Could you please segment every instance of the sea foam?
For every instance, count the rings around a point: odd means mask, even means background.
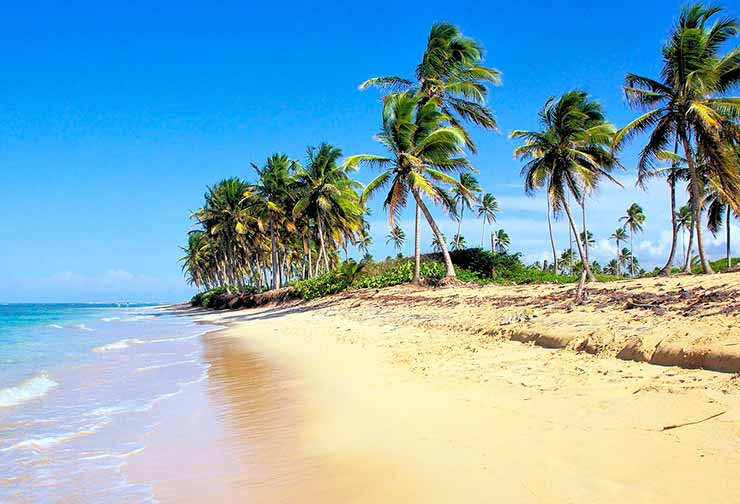
[[[94,348],[93,351],[100,353],[117,350],[121,350],[137,344],[141,344],[145,343],[144,341],[134,338],[116,341],[116,342]]]
[[[0,388],[0,408],[5,407],[12,407],[27,401],[42,397],[47,394],[50,390],[59,384],[51,379],[44,373],[24,381],[14,387]]]

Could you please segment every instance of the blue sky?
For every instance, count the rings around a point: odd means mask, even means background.
[[[635,116],[623,103],[620,87],[625,72],[657,75],[660,47],[681,4],[673,1],[629,2],[442,2],[429,1],[396,5],[363,2],[281,3],[169,3],[129,2],[115,6],[104,2],[36,3],[7,5],[0,23],[0,205],[5,233],[0,259],[0,301],[180,300],[192,294],[181,278],[176,260],[191,222],[188,213],[200,205],[205,187],[229,176],[251,177],[249,162],[261,162],[275,150],[303,159],[306,146],[328,140],[348,154],[380,152],[370,137],[379,128],[380,108],[377,91],[358,92],[357,85],[371,75],[410,75],[421,55],[430,26],[435,21],[452,21],[487,47],[487,63],[503,71],[503,85],[492,90],[490,103],[500,122],[502,133],[473,132],[481,153],[473,159],[483,186],[501,200],[499,224],[512,236],[512,249],[523,251],[527,260],[541,259],[548,249],[543,200],[524,196],[509,131],[536,128],[536,113],[547,97],[580,86],[603,103],[609,119],[619,127]],[[613,253],[605,239],[617,227],[616,220],[634,200],[644,205],[648,216],[646,232],[636,240],[636,254],[647,266],[660,262],[665,254],[669,215],[664,184],[658,182],[646,193],[633,189],[633,165],[638,142],[623,155],[625,191],[605,187],[592,203],[591,228],[598,239],[596,257],[607,259]],[[388,229],[377,201],[372,219],[376,258],[392,253],[384,238]],[[471,220],[462,226],[469,243],[480,241],[480,223]],[[566,224],[557,223],[559,247],[567,246]],[[710,244],[711,253],[721,255],[722,240]],[[443,229],[451,237],[455,225],[445,219]],[[366,183],[374,174],[362,171],[357,176]]]

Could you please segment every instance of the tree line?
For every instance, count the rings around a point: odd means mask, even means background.
[[[448,281],[457,276],[448,250],[466,247],[460,226],[467,212],[483,220],[481,247],[499,209],[495,196],[482,190],[469,156],[478,151],[468,129],[498,130],[497,120],[487,104],[489,87],[500,84],[500,71],[486,65],[482,45],[449,23],[436,23],[431,29],[424,53],[411,78],[395,76],[373,77],[360,85],[361,90],[374,87],[382,91],[381,128],[373,138],[387,153],[343,155],[339,148],[326,143],[310,148],[301,162],[276,152],[262,166],[254,165],[255,183],[231,177],[207,189],[203,206],[192,215],[197,224],[189,236],[182,263],[187,279],[198,287],[273,288],[327,272],[347,258],[350,245],[367,254],[373,242],[367,219],[367,201],[381,196],[390,231],[386,240],[401,249],[406,232],[397,225],[400,213],[411,204],[414,209],[414,282],[420,282],[420,229],[423,221],[433,233],[433,247],[441,253]],[[738,32],[738,20],[722,15],[722,8],[693,4],[683,7],[662,50],[662,69],[655,79],[628,73],[622,86],[626,102],[641,114],[621,129],[609,122],[600,103],[578,88],[547,100],[538,114],[539,129],[513,131],[509,136],[519,142],[513,155],[523,163],[521,173],[527,195],[544,190],[553,271],[574,270],[574,246],[588,280],[594,280],[595,263],[588,260],[594,237],[587,228],[587,209],[601,183],[621,185],[614,173],[625,169],[618,156],[626,143],[645,137],[637,162],[637,184],[642,187],[655,177],[666,179],[671,209],[672,245],[661,275],[673,273],[681,233],[683,269],[690,268],[695,247],[703,273],[713,273],[706,253],[703,218],[712,234],[724,227],[729,267],[731,219],[740,215],[740,97],[728,96],[740,83],[740,47],[722,50]],[[642,230],[646,217],[638,204],[632,204],[609,239],[616,241],[617,256],[607,267],[616,274],[637,274],[638,263],[633,252],[633,236]],[[551,220],[563,217],[567,222],[571,244],[567,257],[558,256]],[[458,222],[457,232],[448,245],[429,207],[437,206]],[[501,229],[491,233],[491,249],[501,252],[509,245],[508,235]],[[379,172],[365,187],[351,176],[362,167]]]

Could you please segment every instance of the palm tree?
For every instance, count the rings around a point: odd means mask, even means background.
[[[581,231],[579,235],[581,241],[584,245],[584,247],[589,247],[594,246],[595,242],[592,231],[585,230],[587,231]]]
[[[510,244],[510,236],[502,229],[500,229],[495,233],[496,237],[496,248],[495,253],[504,253],[507,251]]]
[[[387,241],[385,242],[388,244],[392,243],[397,252],[401,250],[405,244],[405,240],[406,236],[404,231],[400,227],[396,225],[391,229],[389,233],[386,237]]]
[[[367,230],[363,229],[360,233],[357,239],[356,245],[359,251],[367,254],[372,246],[373,245],[373,241],[372,237]]]
[[[731,136],[737,138],[736,119],[740,113],[740,98],[722,96],[740,82],[740,59],[737,48],[723,56],[719,54],[721,46],[739,30],[735,18],[722,18],[709,24],[722,9],[717,7],[708,7],[695,3],[684,7],[667,43],[663,49],[663,64],[660,81],[631,74],[626,75],[624,90],[628,103],[646,112],[623,128],[614,139],[616,145],[638,133],[650,131],[649,140],[639,156],[638,171],[648,170],[670,143],[682,146],[689,170],[693,221],[703,273],[714,273],[704,250],[701,220],[701,182],[697,167],[695,151],[700,150],[710,162],[708,177],[717,180],[733,195],[732,205],[739,211],[740,180],[735,172],[731,169],[735,155],[722,139]],[[678,234],[674,221],[674,242]]]
[[[575,90],[566,93],[558,99],[551,97],[540,112],[540,122],[543,127],[541,131],[515,131],[510,134],[512,138],[522,139],[526,142],[514,151],[515,157],[527,161],[521,172],[525,180],[525,191],[532,195],[537,189],[545,187],[549,203],[557,216],[563,210],[567,216],[572,233],[576,236],[576,244],[588,278],[592,281],[596,279],[588,264],[568,202],[568,195],[572,194],[577,201],[581,201],[584,190],[593,190],[602,176],[620,185],[608,172],[618,164],[610,148],[614,132],[613,126],[605,121],[601,106],[582,91]]]
[[[465,248],[466,246],[465,239],[462,235],[458,234],[455,234],[452,241],[450,244],[451,249],[454,250],[461,250]]]
[[[646,219],[645,215],[641,206],[634,202],[628,209],[625,216],[621,217],[619,221],[624,223],[624,226],[630,230],[630,255],[632,259],[630,270],[633,277],[635,275],[633,248],[633,238],[635,233],[643,231],[643,225]]]
[[[499,209],[498,203],[495,197],[489,193],[485,193],[479,202],[476,208],[478,218],[482,218],[483,220],[481,243],[481,247],[482,249],[485,236],[485,226],[487,222],[491,225],[496,222],[496,215]]]
[[[574,275],[574,266],[573,268],[574,261],[574,253],[573,249],[569,248],[562,252],[561,256],[559,259],[560,264],[564,268],[565,264],[570,265],[568,269],[568,275]]]
[[[684,267],[688,263],[687,256],[688,258],[685,239],[686,229],[690,229],[689,251],[692,247],[693,235],[693,224],[692,226],[693,214],[691,208],[687,205],[682,206],[677,214],[676,218],[678,230],[682,230],[682,239],[683,259]]]
[[[442,250],[443,244],[445,243],[445,239],[443,234],[441,237],[434,236],[433,240],[431,245],[433,250],[439,254]]]
[[[738,214],[732,211],[732,207],[728,203],[728,199],[724,193],[720,188],[710,183],[708,186],[708,193],[705,200],[705,206],[707,207],[708,223],[708,228],[715,237],[724,223],[725,228],[726,262],[728,270],[732,267],[731,248],[731,223],[733,215],[738,218]]]
[[[337,163],[343,154],[340,149],[329,144],[323,143],[316,147],[308,148],[306,166],[298,169],[296,176],[297,183],[296,192],[300,197],[292,208],[292,217],[308,216],[316,225],[319,242],[319,257],[317,257],[317,264],[323,259],[325,270],[330,271],[329,256],[327,250],[327,241],[330,236],[333,241],[343,243],[347,239],[354,240],[363,230],[364,221],[362,217],[363,213],[357,192],[361,185],[349,177],[348,170]],[[327,235],[327,227],[333,231]]]
[[[441,238],[441,232],[422,197],[429,197],[433,202],[443,204],[446,198],[444,189],[438,184],[448,184],[462,191],[467,189],[458,186],[458,182],[447,173],[470,169],[470,163],[463,157],[464,135],[458,127],[444,125],[450,118],[439,110],[439,104],[434,98],[421,103],[422,97],[411,93],[399,93],[386,96],[383,114],[383,126],[381,132],[374,138],[390,151],[390,157],[366,154],[351,156],[345,160],[345,166],[352,167],[362,164],[377,166],[385,170],[367,185],[362,195],[363,202],[385,187],[390,186],[383,205],[388,211],[389,224],[393,227],[396,216],[406,205],[409,193],[414,198],[435,236],[439,237],[446,268],[446,278],[455,278],[455,271],[445,243]]]
[[[466,172],[460,174],[459,178],[458,185],[451,190],[455,204],[455,215],[458,223],[457,232],[458,236],[461,232],[461,225],[464,215],[465,207],[472,211],[472,203],[478,201],[476,194],[482,190],[476,177],[470,173]]]
[[[490,109],[485,105],[488,92],[486,84],[500,84],[500,72],[495,69],[483,66],[483,50],[481,45],[473,39],[463,36],[458,27],[448,23],[437,23],[432,26],[421,63],[416,67],[415,82],[399,77],[377,77],[369,79],[360,85],[361,90],[374,86],[393,91],[406,91],[419,92],[422,106],[427,100],[435,100],[448,118],[450,125],[459,128],[464,136],[466,146],[475,154],[475,144],[461,124],[465,121],[490,130],[496,129],[496,121]]]
[[[625,242],[627,239],[627,235],[625,229],[622,227],[618,227],[615,231],[609,238],[615,240],[617,249],[616,270],[616,275],[620,277],[620,269],[619,269],[621,261],[620,260],[620,251],[619,253],[620,242]]]
[[[619,253],[619,258],[618,260],[620,265],[624,266],[626,268],[630,267],[631,268],[633,264],[636,260],[628,248],[624,247]]]

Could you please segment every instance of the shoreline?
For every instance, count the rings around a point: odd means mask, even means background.
[[[595,502],[698,502],[709,497],[715,502],[732,502],[740,491],[740,481],[733,477],[740,465],[740,378],[732,374],[661,366],[612,358],[614,348],[591,355],[569,345],[565,352],[517,342],[490,333],[490,317],[475,314],[473,299],[496,294],[461,287],[426,291],[398,288],[371,293],[371,300],[354,293],[311,302],[238,311],[187,310],[194,319],[228,326],[205,336],[206,356],[212,367],[201,398],[181,401],[174,411],[203,411],[193,421],[164,423],[166,432],[152,433],[152,448],[131,458],[132,470],[159,465],[161,475],[169,469],[160,454],[178,450],[178,473],[168,476],[168,490],[155,494],[161,502],[200,502],[189,494],[189,474],[213,492],[208,497],[225,503],[255,499],[259,502],[490,502],[499,498],[514,502],[588,501]],[[631,316],[605,319],[605,309],[596,320],[619,334],[617,321],[633,322]],[[554,319],[545,313],[521,324],[545,325]],[[566,330],[575,311],[586,309],[579,307],[555,319]],[[501,307],[497,318],[511,317],[519,308]],[[670,317],[651,329],[664,330],[677,321]],[[651,342],[654,334],[644,331],[644,341]]]

